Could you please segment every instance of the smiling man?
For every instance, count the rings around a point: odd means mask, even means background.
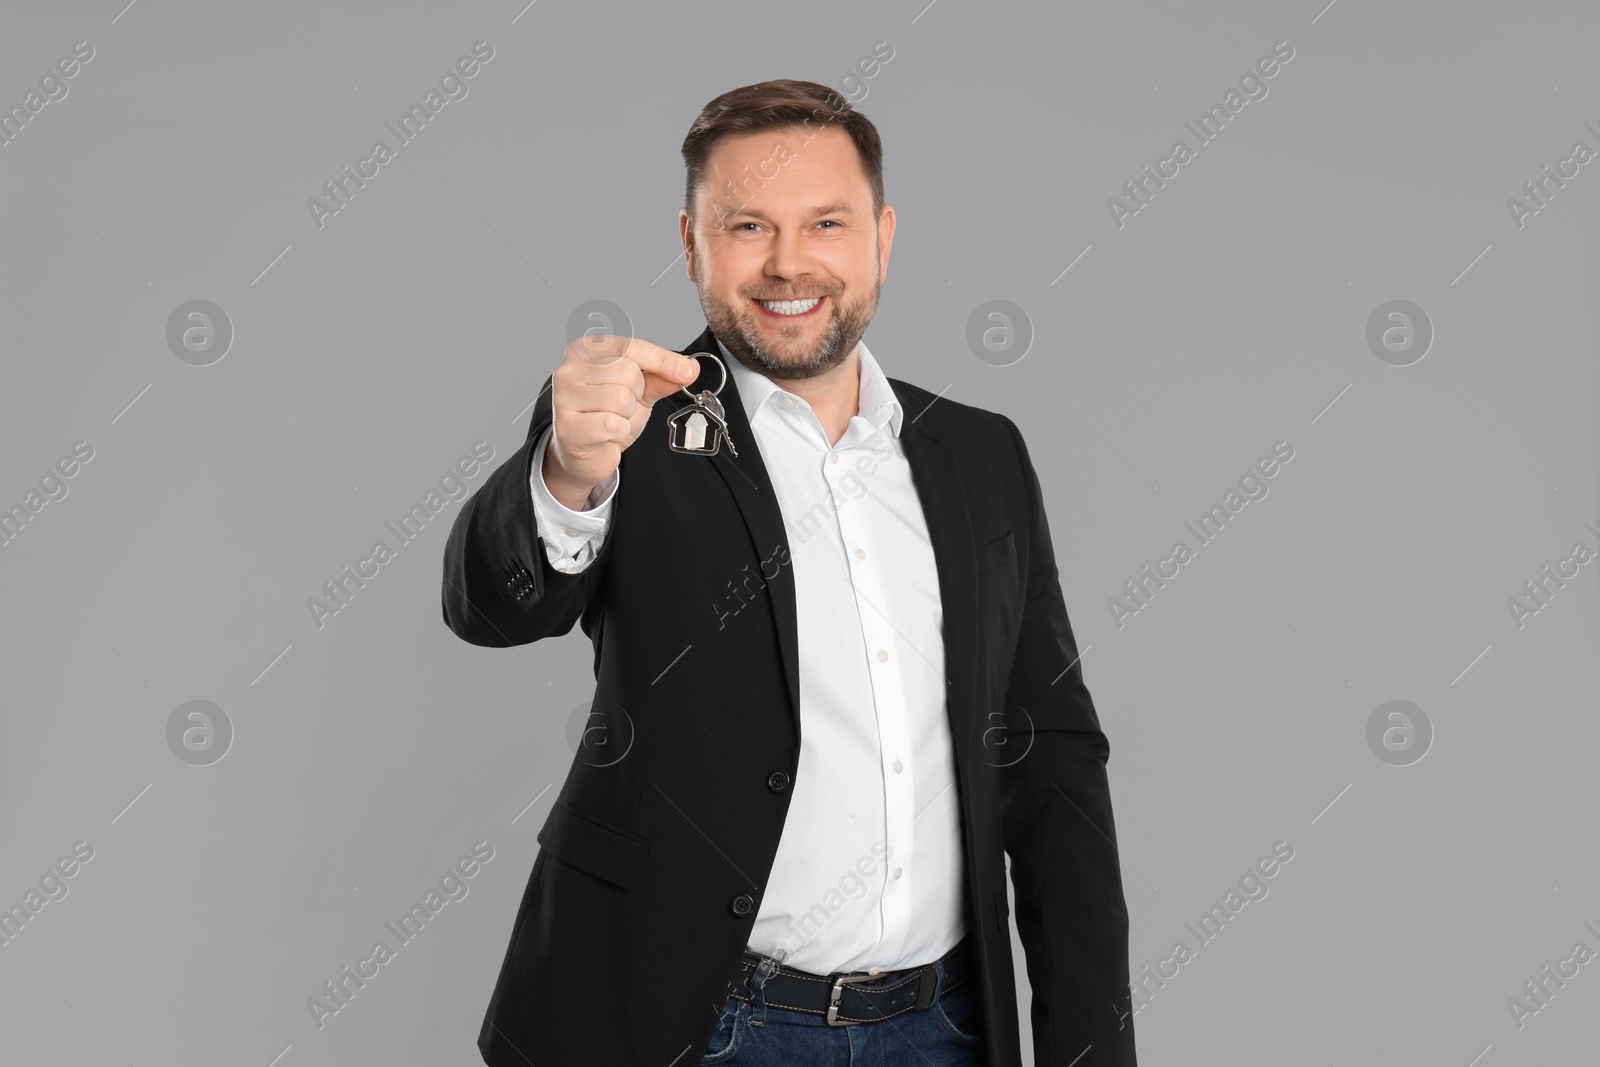
[[[461,509],[446,545],[443,620],[464,641],[501,648],[564,634],[578,621],[593,644],[596,690],[580,749],[550,812],[478,1043],[490,1066],[710,1064],[1020,1065],[1021,1056],[1006,880],[1007,853],[1030,985],[1035,1064],[1052,1067],[1136,1064],[1128,994],[1127,925],[1106,767],[1110,748],[1085,684],[1062,595],[1039,481],[1013,421],[888,376],[863,340],[887,273],[897,219],[884,200],[881,143],[874,125],[835,93],[812,82],[783,80],[742,87],[710,101],[685,137],[686,195],[679,231],[708,329],[681,350],[614,335],[573,339],[535,405],[527,439]],[[679,449],[677,420],[697,413],[706,448]]]

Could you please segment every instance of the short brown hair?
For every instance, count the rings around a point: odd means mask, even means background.
[[[836,123],[852,138],[871,189],[874,217],[880,216],[884,203],[881,141],[875,125],[836,91],[814,82],[782,78],[744,86],[720,95],[708,103],[692,125],[681,147],[686,169],[685,210],[693,220],[698,192],[703,182],[707,158],[715,142],[722,136],[755,133],[774,129],[809,128],[814,121],[824,128]]]

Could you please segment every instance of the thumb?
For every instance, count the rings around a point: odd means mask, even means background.
[[[674,354],[669,360],[664,360],[661,368],[666,374],[648,370],[644,372],[644,391],[640,402],[648,407],[653,405],[656,401],[689,385],[699,376],[700,366],[699,361],[691,357]]]

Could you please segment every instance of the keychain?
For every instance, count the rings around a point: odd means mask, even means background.
[[[727,383],[727,369],[718,357],[710,353],[691,353],[694,358],[712,358],[723,374],[716,390],[703,390],[697,394],[691,393],[686,385],[680,389],[694,400],[694,405],[681,408],[668,417],[669,448],[680,453],[709,456],[716,455],[725,440],[733,457],[739,456],[727,428],[725,409],[717,397]]]

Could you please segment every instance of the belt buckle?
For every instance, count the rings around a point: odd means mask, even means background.
[[[874,1020],[838,1020],[838,1010],[844,983],[858,983],[876,980],[883,975],[864,972],[859,974],[841,974],[835,978],[831,986],[829,1007],[826,1016],[826,1024],[834,1027],[853,1025]]]
[[[830,992],[830,1002],[825,1021],[830,1026],[846,1026],[877,1020],[840,1020],[837,1016],[844,982],[857,983],[875,980],[885,976],[881,973],[875,974],[869,972],[856,975],[842,974],[834,979]],[[918,995],[915,1010],[923,1010],[932,1002],[937,984],[937,974],[933,964],[925,964],[920,969]]]

